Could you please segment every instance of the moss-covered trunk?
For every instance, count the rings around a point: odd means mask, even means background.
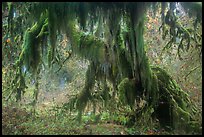
[[[128,105],[135,111],[135,119],[137,124],[141,120],[141,124],[148,123],[150,118],[155,118],[159,119],[161,125],[165,127],[169,126],[175,129],[188,129],[196,125],[192,125],[193,115],[197,112],[194,106],[190,100],[188,94],[179,87],[176,83],[166,71],[160,68],[155,67],[151,69],[148,61],[148,57],[146,56],[144,42],[143,38],[144,20],[144,15],[141,14],[136,17],[137,15],[131,15],[130,20],[130,30],[129,34],[131,43],[131,50],[129,54],[130,56],[132,51],[132,57],[130,63],[133,64],[132,67],[133,72],[132,77],[127,77],[122,80],[118,87],[120,92]],[[140,103],[140,99],[145,100],[146,104],[141,108],[137,107]],[[133,18],[137,18],[136,22],[132,17]],[[131,13],[135,11],[134,9]]]

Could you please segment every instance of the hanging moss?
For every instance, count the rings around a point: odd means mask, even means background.
[[[134,107],[135,103],[136,96],[136,92],[135,81],[127,78],[125,78],[125,80],[124,78],[118,86],[118,88],[120,95],[119,93],[119,97],[123,104],[127,104],[132,108]]]
[[[46,16],[47,16],[46,12],[41,14],[39,21],[35,23],[32,27],[32,28],[27,29],[24,36],[23,47],[22,45],[23,48],[19,58],[16,62],[15,64],[17,71],[17,73],[15,77],[15,82],[16,80],[15,86],[12,86],[11,84],[11,93],[14,93],[14,90],[16,90],[16,99],[17,101],[21,99],[21,95],[26,92],[25,91],[25,90],[27,87],[25,83],[25,77],[21,69],[23,69],[24,65],[26,67],[26,71],[30,71],[33,76],[37,76],[38,74],[38,67],[40,63],[41,57],[40,53],[41,43],[41,42],[46,34],[47,35],[46,30],[47,32],[47,21]]]
[[[173,2],[169,4],[169,9],[167,12],[167,14],[165,10],[167,9],[167,4],[163,3],[162,4],[162,25],[160,28],[162,27],[162,32],[163,30],[162,37],[164,39],[165,39],[168,33],[170,35],[170,39],[164,47],[163,50],[168,49],[174,44],[176,44],[178,43],[175,43],[176,39],[177,38],[181,39],[180,43],[178,44],[178,48],[177,53],[180,60],[182,60],[181,54],[181,50],[184,51],[184,50],[188,51],[192,42],[193,41],[197,43],[197,42],[199,43],[196,39],[195,33],[197,32],[197,27],[198,23],[202,23],[200,22],[201,14],[201,10],[202,4],[200,3],[192,2],[191,4],[183,2],[180,3],[187,13],[189,13],[189,17],[191,12],[196,18],[194,21],[193,26],[194,24],[194,30],[184,27],[179,21],[179,19],[175,14],[174,10],[176,9],[176,3],[173,3]],[[192,34],[194,34],[194,37],[192,37]],[[196,6],[196,10],[195,8]]]
[[[76,107],[78,110],[78,121],[81,122],[81,117],[84,110],[87,105],[87,104],[90,99],[91,95],[90,96],[90,91],[82,91],[79,95],[77,99]]]
[[[48,20],[49,26],[48,24],[49,30],[49,34],[51,47],[50,51],[51,49],[50,53],[51,51],[51,61],[55,60],[54,59],[55,53],[56,44],[57,36],[56,37],[57,31],[57,25],[56,20],[57,22],[57,16],[55,12],[53,10],[54,7],[50,7],[49,11],[48,12]]]
[[[86,22],[88,18],[87,19],[88,13],[88,9],[89,7],[87,6],[90,6],[85,3],[87,2],[80,2],[79,5],[78,9],[79,7],[78,12],[79,10],[79,21],[83,30],[84,30],[86,26]]]
[[[107,85],[107,84],[105,80],[103,84],[104,84],[103,90],[101,96],[104,102],[104,107],[108,107],[108,103],[111,98],[110,94],[110,90]]]
[[[38,98],[39,90],[39,83],[38,79],[39,81],[39,77],[40,76],[36,75],[34,81],[35,79],[35,87],[33,93],[33,99],[34,97],[32,104],[35,108]],[[34,111],[35,113],[35,109],[34,107]]]
[[[14,8],[14,3],[13,2],[9,2],[7,3],[8,7],[8,30],[10,33],[11,35],[12,40],[14,36],[13,35],[13,22]]]
[[[133,77],[132,74],[132,69],[130,63],[127,58],[125,52],[125,50],[120,50],[119,53],[120,51],[119,56],[119,60],[120,66],[118,67],[120,67],[122,72],[121,72],[123,76],[123,77],[127,77],[132,78]]]
[[[27,87],[25,83],[25,79],[21,70],[21,67],[18,67],[17,72],[16,78],[14,79],[16,79],[16,83],[14,84],[16,84],[13,88],[12,90],[16,90],[16,102],[20,100],[21,100],[22,95],[25,93],[25,90]]]
[[[69,36],[71,36],[72,45],[73,51],[74,53],[79,55],[83,58],[96,62],[104,63],[106,62],[105,57],[107,55],[106,51],[106,47],[107,47],[105,42],[89,34],[88,35],[76,29],[71,29]]]
[[[48,59],[48,66],[50,69],[52,62],[53,55],[52,52],[53,54],[51,47],[48,51],[47,57]]]
[[[40,53],[40,45],[43,34],[45,35],[45,33],[43,31],[47,30],[45,29],[47,24],[46,15],[46,13],[45,13],[43,14],[42,14],[40,19],[39,22],[35,23],[35,24],[32,28],[28,29],[27,30],[25,33],[23,45],[23,50],[20,57],[22,57],[27,68],[27,70],[35,73],[36,71],[41,58]],[[30,70],[30,66],[31,68],[33,70]]]
[[[88,71],[87,69],[86,75],[85,86],[83,90],[82,90],[77,98],[76,109],[77,107],[78,113],[78,119],[80,123],[81,121],[81,116],[89,100],[91,100],[91,91],[95,83],[95,74],[94,76],[95,72],[94,74],[95,70],[95,66],[94,63],[91,63],[89,66]]]

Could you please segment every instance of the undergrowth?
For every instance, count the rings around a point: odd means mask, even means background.
[[[160,128],[158,122],[156,121],[151,124],[147,126],[134,126],[130,127],[126,126],[127,117],[124,115],[111,115],[107,112],[103,112],[97,115],[95,115],[90,112],[86,113],[82,116],[82,121],[80,125],[76,119],[76,113],[68,113],[65,111],[56,111],[55,106],[49,109],[45,109],[48,111],[43,111],[44,113],[38,111],[34,114],[30,111],[25,108],[18,108],[14,106],[3,106],[2,117],[2,134],[5,135],[91,135],[89,134],[96,135],[157,135],[164,134],[162,135],[173,134],[187,134],[183,131],[165,131],[164,129]],[[62,108],[58,108],[58,110],[63,110]]]

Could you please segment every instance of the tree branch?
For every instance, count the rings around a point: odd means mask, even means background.
[[[194,71],[201,66],[198,66],[190,70],[190,72],[186,75],[184,79],[186,80],[187,77]]]

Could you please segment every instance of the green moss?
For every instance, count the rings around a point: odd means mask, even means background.
[[[22,48],[23,48],[19,58],[16,62],[15,66],[16,64],[17,73],[15,77],[17,84],[14,85],[16,86],[11,87],[11,90],[16,91],[16,99],[17,101],[21,99],[21,96],[25,91],[26,86],[25,81],[25,77],[21,69],[25,66],[27,68],[26,72],[27,71],[31,72],[32,76],[36,77],[38,75],[39,71],[38,67],[40,63],[41,59],[41,51],[40,53],[41,46],[41,42],[46,34],[45,32],[47,27],[47,13],[45,12],[41,14],[40,18],[32,27],[32,28],[27,29],[24,36],[24,39]],[[34,92],[36,94],[35,97],[37,101],[37,91],[38,86],[37,86]],[[37,80],[36,83],[38,83]]]
[[[95,67],[94,63],[91,63],[88,68],[87,72],[86,73],[86,77],[85,86],[83,90],[82,90],[77,98],[76,108],[78,111],[78,119],[80,123],[81,121],[81,117],[83,112],[87,105],[88,101],[92,99],[91,92],[92,88],[94,87],[95,81]]]
[[[127,78],[124,78],[120,83],[118,86],[119,94],[120,102],[121,100],[123,104],[128,104],[130,107],[134,107],[136,96],[136,94],[135,81]]]
[[[168,106],[165,111],[169,111],[170,115],[171,114],[169,119],[170,119],[172,124],[171,126],[175,129],[186,129],[188,126],[188,124],[193,117],[192,116],[192,108],[186,106],[190,106],[193,105],[189,98],[188,94],[182,90],[180,88],[172,78],[166,71],[162,69],[157,67],[153,67],[152,69],[154,74],[157,76],[158,82],[159,92],[159,96],[158,100],[160,101],[168,104]],[[159,110],[158,114],[160,112]]]
[[[76,106],[76,107],[78,110],[78,118],[79,124],[81,121],[82,114],[84,111],[85,107],[86,107],[88,102],[90,99],[91,95],[89,91],[82,91],[79,95],[77,99]]]
[[[172,112],[173,128],[178,129],[186,129],[187,125],[188,127],[188,122],[190,121],[190,117],[191,117],[190,113],[178,106],[177,102],[173,99],[172,100],[172,107],[173,105]]]
[[[101,62],[101,63],[105,62],[105,45],[106,45],[102,40],[98,39],[95,37],[91,35],[85,35],[83,34],[80,39],[80,44],[78,48],[77,50],[76,48],[77,54],[78,54],[83,58],[85,58],[89,60],[91,60],[95,62]]]
[[[14,27],[13,22],[14,9],[14,5],[13,2],[9,2],[7,3],[8,7],[8,31],[10,31],[11,36],[12,40],[14,36],[13,35],[13,25]]]
[[[130,61],[130,59],[126,53],[125,50],[121,49],[120,51],[119,49],[119,57],[118,62],[119,60],[119,66],[121,69],[121,73],[123,76],[124,77],[130,77],[131,79],[132,75],[132,69]]]
[[[86,24],[88,13],[88,6],[90,6],[85,3],[79,3],[78,12],[79,10],[79,21],[83,30],[84,28],[85,30]]]
[[[52,52],[53,54],[51,47],[48,51],[48,56],[47,54],[48,62],[48,66],[50,69],[52,62],[53,55]]]
[[[149,93],[147,93],[147,97],[149,101],[149,105],[154,107],[158,102],[159,96],[159,88],[157,75],[153,74],[152,80],[151,83],[151,89]]]
[[[23,48],[22,52],[20,56],[20,60],[24,60],[24,63],[28,70],[28,71],[33,72],[35,73],[37,69],[38,65],[39,64],[41,59],[40,50],[40,43],[42,39],[42,38],[45,34],[44,31],[46,30],[47,22],[46,17],[46,13],[42,13],[40,18],[38,22],[33,25],[32,28],[26,30],[24,37]],[[29,69],[31,68],[32,70]]]

